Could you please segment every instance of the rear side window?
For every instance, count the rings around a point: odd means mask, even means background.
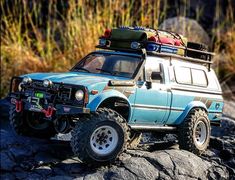
[[[176,82],[182,84],[192,84],[191,75],[191,73],[190,68],[186,67],[175,67],[175,70]]]
[[[207,86],[208,83],[207,80],[205,72],[203,70],[195,69],[191,69],[192,73],[192,77],[193,85],[202,86]]]
[[[175,72],[176,82],[180,84],[185,84],[189,85],[202,86],[206,87],[208,84],[208,83],[207,79],[206,74],[203,70],[197,69],[186,67],[175,67],[174,70]]]

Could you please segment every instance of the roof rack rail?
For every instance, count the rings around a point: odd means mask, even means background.
[[[109,50],[129,52],[133,52],[140,53],[146,55],[146,53],[156,56],[167,56],[179,58],[183,60],[186,60],[191,62],[203,64],[208,66],[208,70],[210,71],[210,66],[212,63],[212,58],[215,54],[211,52],[206,51],[208,48],[197,48],[192,46],[187,46],[187,39],[176,33],[166,31],[162,30],[155,30],[149,31],[151,30],[138,27],[126,27],[124,28],[119,28],[110,30],[106,30],[104,35],[99,38],[99,45],[95,47],[99,48]],[[162,31],[168,33],[166,36],[158,34]],[[201,46],[201,44],[193,43]],[[169,33],[171,37],[168,36]]]

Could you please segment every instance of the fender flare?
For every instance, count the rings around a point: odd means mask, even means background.
[[[132,110],[131,105],[128,98],[125,95],[118,91],[114,90],[109,90],[107,91],[106,91],[100,94],[91,101],[87,106],[88,109],[89,107],[91,112],[95,112],[101,103],[106,100],[110,98],[120,98],[126,101],[127,101],[129,108],[129,116],[128,121],[129,119],[130,118],[132,114]]]
[[[176,123],[177,124],[181,124],[185,119],[189,112],[194,108],[200,108],[204,109],[208,114],[208,110],[206,106],[203,102],[199,101],[193,101],[189,103],[186,107],[181,115],[177,118]]]

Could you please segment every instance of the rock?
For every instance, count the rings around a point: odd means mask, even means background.
[[[71,159],[67,159],[63,161],[62,161],[55,166],[58,167],[63,170],[63,171],[68,173],[71,174],[77,174],[81,173],[80,174],[84,172],[85,170],[86,172],[86,166],[83,165],[80,161]]]
[[[200,26],[196,20],[191,19],[183,17],[172,17],[174,18],[169,18],[163,21],[161,25],[160,23],[159,29],[176,32],[176,33],[181,34],[188,38],[188,41],[203,43],[207,45],[210,45],[210,39],[206,31]]]
[[[112,166],[112,167],[105,171],[104,174],[104,179],[137,179],[137,177],[131,172],[127,170],[123,167]]]
[[[29,173],[26,179],[29,180],[43,180],[43,179],[42,175],[40,175],[36,173]]]
[[[195,19],[206,29],[208,33],[218,29],[223,32],[226,31],[226,28],[228,25],[233,23],[233,21],[229,21],[225,19],[227,18],[226,12],[227,13],[230,6],[235,8],[235,2],[234,0],[226,1],[217,1],[213,0],[201,1],[191,0],[189,1],[179,0],[177,1],[168,1],[164,2],[164,4],[160,9],[161,13],[164,14],[164,17],[174,17],[180,15],[189,17],[193,19]],[[232,15],[233,13],[233,17],[235,17],[235,12],[233,9]],[[221,29],[221,24],[223,24],[222,28]]]
[[[225,149],[221,151],[220,151],[219,155],[222,160],[227,161],[231,159],[232,159],[233,155],[234,157],[234,152],[230,149]]]
[[[10,173],[2,174],[1,172],[0,179],[3,180],[12,180],[16,179],[14,175]]]
[[[159,177],[159,173],[158,169],[156,169],[154,165],[150,163],[147,159],[140,157],[134,157],[136,158],[131,158],[127,159],[122,162],[126,170],[127,170],[136,176],[136,178],[145,179],[157,179]]]
[[[201,158],[187,151],[173,150],[163,150],[165,151],[147,152],[137,152],[140,156],[145,158],[154,165],[156,169],[160,170],[160,174],[159,178],[170,178],[174,177],[176,179],[184,179],[190,177],[190,178],[201,179],[206,179],[207,173],[206,175],[206,171],[210,169],[210,163],[201,159]],[[133,151],[133,155],[137,153]],[[226,174],[226,170],[224,173]]]
[[[229,136],[234,135],[235,135],[235,120],[232,119],[227,117],[222,117],[221,123],[221,127],[212,126],[212,128],[211,135],[214,136],[219,137],[229,135]]]
[[[41,140],[33,138],[18,136],[13,133],[10,129],[1,127],[0,132],[1,137],[0,142],[2,146],[0,150],[1,162],[1,169],[3,172],[0,179],[79,179],[163,179],[222,179],[235,178],[235,159],[234,155],[235,149],[234,135],[229,134],[218,137],[211,137],[210,149],[200,157],[187,151],[177,149],[179,148],[172,149],[172,143],[176,146],[175,137],[174,141],[170,138],[165,138],[165,141],[157,143],[153,146],[160,146],[165,148],[150,148],[146,152],[145,148],[137,150],[129,150],[120,157],[119,161],[113,165],[96,168],[88,166],[72,155],[70,146],[68,141],[52,140]],[[171,145],[166,145],[168,140]]]
[[[53,177],[49,177],[48,180],[72,180],[75,178],[68,176],[51,176]]]
[[[70,140],[72,136],[71,135],[71,133],[64,134],[60,134],[60,133],[56,135],[55,139],[60,140],[66,141],[70,141]]]
[[[63,170],[61,168],[54,166],[52,168],[52,174],[61,175],[66,175],[67,173]]]
[[[28,157],[32,155],[32,151],[27,147],[24,148],[20,147],[11,147],[9,150],[12,155],[13,155],[15,159],[25,159],[23,158]]]
[[[87,180],[103,180],[104,178],[103,179],[104,173],[105,172],[97,172],[95,173],[88,174],[82,179]]]
[[[228,173],[224,173],[227,172],[226,168],[217,164],[218,163],[213,162],[211,167],[209,169],[207,175],[207,179],[227,179],[229,178]]]
[[[15,172],[15,175],[16,179],[26,179],[28,175],[29,174],[23,171],[18,171],[20,172]]]
[[[52,169],[48,166],[42,166],[35,168],[33,171],[38,174],[40,174],[45,178],[51,175],[52,173]]]
[[[9,114],[9,109],[10,103],[9,98],[3,98],[5,99],[0,99],[0,121],[1,119],[0,123],[2,124],[3,122],[1,121],[8,120]]]
[[[19,165],[21,169],[28,171],[32,170],[33,169],[38,166],[38,163],[34,160],[33,156],[32,158],[30,158],[21,162]]]
[[[1,139],[0,146],[1,149],[5,149],[12,145],[17,144],[17,137],[8,129],[9,130],[4,129],[0,129],[0,135]],[[2,125],[1,127],[3,127]]]
[[[226,100],[225,99],[224,104],[223,114],[228,117],[235,119],[235,112],[234,114],[235,108],[235,101],[230,101]]]
[[[16,163],[11,155],[9,155],[7,151],[1,151],[0,156],[1,164],[0,169],[3,170],[8,171],[12,171],[16,165]]]
[[[219,138],[213,137],[211,137],[210,140],[210,147],[213,148],[217,149],[218,150],[223,150],[224,148],[224,141]]]
[[[36,162],[39,162],[37,163],[41,165],[50,164],[54,164],[59,161],[52,156],[52,155],[47,152],[40,152],[36,154],[34,158]]]

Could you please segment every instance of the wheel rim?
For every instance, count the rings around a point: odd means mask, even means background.
[[[204,144],[207,138],[207,133],[208,135],[206,125],[203,121],[198,121],[198,122],[195,127],[196,127],[195,130],[195,140],[196,144],[200,146]]]
[[[90,140],[90,145],[92,150],[99,155],[104,156],[109,154],[113,151],[114,151],[117,146],[118,142],[118,134],[116,130],[110,126],[99,126],[92,134]]]

